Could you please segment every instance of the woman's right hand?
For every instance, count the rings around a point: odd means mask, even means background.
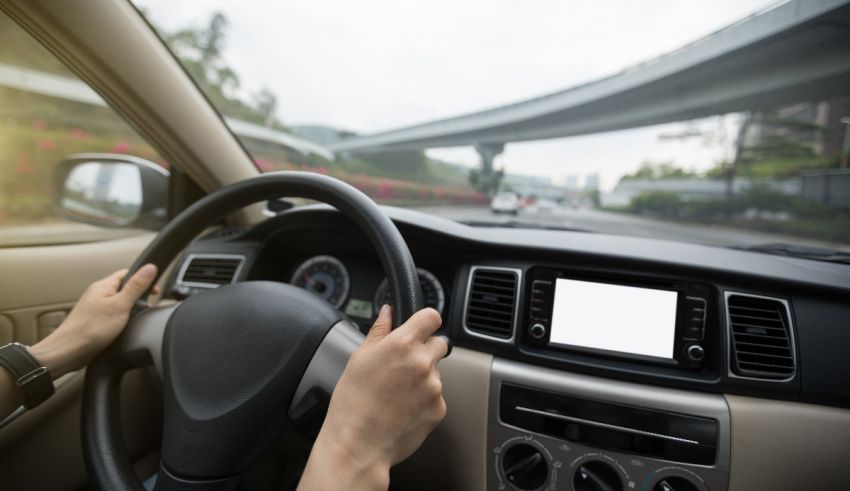
[[[448,348],[445,339],[431,336],[443,322],[435,310],[428,308],[419,311],[400,327],[391,331],[391,315],[389,306],[384,306],[361,347],[352,355],[332,395],[328,413],[315,444],[298,490],[349,489],[384,489],[388,488],[389,468],[411,455],[444,417],[446,410],[437,363],[446,355]]]

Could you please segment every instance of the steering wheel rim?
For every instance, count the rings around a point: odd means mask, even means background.
[[[387,277],[390,291],[394,300],[393,327],[397,326],[422,307],[415,265],[405,242],[393,223],[370,198],[352,186],[331,177],[308,172],[288,171],[265,174],[230,185],[208,195],[191,206],[170,222],[145,249],[131,266],[128,277],[145,264],[153,262],[161,273],[192,240],[211,224],[232,212],[259,201],[282,197],[300,197],[324,202],[344,213],[363,231],[377,252]],[[117,341],[94,360],[87,369],[83,398],[83,453],[92,484],[103,489],[143,489],[130,464],[123,441],[119,410],[120,383],[123,373],[132,368],[149,365],[154,361],[151,354],[126,350],[128,333],[126,328]],[[192,488],[217,489],[233,484],[227,477],[203,482],[192,481]],[[171,489],[181,480],[172,477],[163,487],[158,485],[156,489]],[[129,324],[140,316],[133,315]],[[302,299],[308,305],[309,298]],[[170,374],[166,371],[164,379]]]

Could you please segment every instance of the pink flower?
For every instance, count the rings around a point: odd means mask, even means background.
[[[16,168],[15,172],[18,176],[19,175],[31,174],[33,170],[31,165],[27,164],[21,164]]]
[[[109,151],[115,153],[127,153],[131,150],[131,145],[125,141],[122,141],[115,144]]]
[[[386,180],[382,180],[378,185],[377,194],[377,199],[391,199],[395,197],[395,191],[394,187],[392,183]]]
[[[80,128],[73,128],[70,132],[71,137],[75,139],[83,140],[90,139],[92,135],[86,131]]]
[[[259,158],[255,158],[255,163],[258,168],[263,172],[269,172],[275,170],[271,162],[265,159]]]
[[[45,121],[43,120],[38,120],[34,121],[33,126],[37,129],[41,130],[45,130],[47,129],[47,125]]]
[[[41,150],[52,150],[56,148],[56,144],[55,142],[51,140],[43,139],[38,142],[37,145]]]

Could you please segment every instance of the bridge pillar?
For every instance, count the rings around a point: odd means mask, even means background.
[[[502,170],[496,171],[493,166],[493,162],[496,156],[504,152],[505,143],[483,143],[475,145],[475,149],[481,158],[481,169],[471,174],[472,183],[475,187],[489,196],[492,196],[498,189],[502,178],[504,174]]]

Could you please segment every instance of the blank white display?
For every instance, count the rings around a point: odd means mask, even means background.
[[[677,299],[678,292],[564,279],[556,279],[550,339],[550,344],[566,345],[673,359],[674,345]]]

